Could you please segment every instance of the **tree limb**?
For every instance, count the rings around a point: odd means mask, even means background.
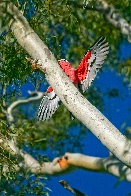
[[[36,95],[38,95],[34,97],[30,97],[25,99],[18,100],[12,103],[7,109],[7,117],[9,122],[12,123],[14,122],[14,118],[12,114],[13,109],[14,109],[19,106],[23,104],[28,104],[32,102],[38,101],[38,100],[42,99],[44,93],[43,92],[33,91],[35,92],[28,91],[28,92],[31,96]]]
[[[51,162],[44,162],[40,164],[38,161],[29,154],[18,148],[15,143],[14,140],[9,141],[5,143],[2,139],[0,139],[0,143],[3,148],[7,150],[14,156],[18,155],[22,157],[22,158],[18,165],[15,165],[16,170],[18,171],[22,168],[25,170],[29,171],[32,173],[40,175],[44,174],[47,175],[52,175],[56,176],[71,172],[72,172],[77,169],[82,169],[95,172],[107,173],[123,179],[124,180],[131,182],[131,169],[126,166],[118,160],[116,159],[112,156],[105,158],[93,157],[78,153],[66,153],[61,157],[56,158]]]
[[[60,180],[59,182],[64,188],[68,190],[72,193],[77,196],[88,196],[84,194],[80,191],[76,189],[71,187],[68,183],[68,182],[64,180]]]
[[[106,20],[116,28],[120,30],[122,34],[127,36],[128,37],[128,41],[131,42],[131,25],[126,21],[128,20],[124,19],[122,15],[115,9],[113,5],[109,5],[106,1],[102,0],[97,0],[97,1],[99,4],[99,6],[92,6],[88,3],[85,3],[85,5],[82,5],[76,2],[70,1],[69,2],[73,5],[83,9],[83,8],[87,10],[91,10],[100,12]]]
[[[101,6],[102,9],[101,10],[103,15],[109,23],[110,23],[115,27],[119,29],[122,33],[124,35],[128,36],[128,40],[131,41],[131,25],[125,20],[127,19],[124,19],[122,15],[119,13],[118,12],[114,7],[113,5],[109,5],[106,1],[102,0],[97,0],[97,2],[101,4],[102,8]]]
[[[2,13],[5,21],[5,14],[10,15],[10,27],[20,45],[35,59],[40,59],[41,63],[39,70],[46,74],[46,78],[49,83],[52,87],[63,103],[74,116],[79,120],[104,144],[117,158],[130,167],[131,167],[131,142],[123,135],[119,131],[104,115],[100,112],[83,96],[81,94],[78,90],[73,84],[62,70],[58,64],[56,60],[53,55],[29,25],[25,18],[15,6],[10,2],[5,1],[1,1],[0,6],[1,8],[0,13]]]

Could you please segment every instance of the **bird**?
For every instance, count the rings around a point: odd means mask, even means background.
[[[97,74],[97,73],[102,66],[106,57],[109,52],[109,47],[108,42],[107,42],[105,37],[103,36],[101,36],[89,49],[85,55],[82,59],[79,65],[76,69],[72,67],[68,61],[64,59],[59,60],[58,63],[62,69],[66,74],[74,85],[80,90],[81,90],[83,94],[89,87],[95,78]],[[61,104],[61,100],[60,99],[56,94],[54,90],[51,86],[49,86],[44,94],[39,107],[37,116],[39,121],[42,120],[42,121],[50,119],[52,116],[56,111],[60,105]],[[73,116],[72,119],[74,119]]]

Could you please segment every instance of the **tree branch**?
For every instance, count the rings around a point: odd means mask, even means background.
[[[22,157],[21,162],[17,165],[15,165],[16,170],[19,171],[21,167],[25,170],[32,172],[30,173],[38,174],[43,175],[41,174],[51,175],[58,176],[56,175],[61,175],[67,173],[72,172],[77,169],[82,169],[95,172],[107,173],[123,179],[124,180],[131,182],[131,169],[126,166],[118,160],[117,160],[112,156],[105,158],[94,157],[85,155],[78,153],[65,153],[65,155],[61,157],[56,158],[51,162],[44,162],[41,164],[34,158],[29,154],[18,148],[15,143],[14,140],[9,141],[5,143],[2,139],[0,139],[0,143],[3,148],[7,150],[14,156],[18,155],[18,156]]]
[[[1,9],[0,13],[2,13],[5,21],[5,14],[11,15],[9,24],[11,29],[20,45],[35,59],[41,60],[41,64],[39,70],[46,74],[46,78],[49,83],[52,87],[63,103],[73,115],[85,125],[103,144],[120,160],[127,165],[131,167],[131,142],[123,135],[119,131],[105,116],[101,113],[83,96],[81,94],[78,90],[73,84],[62,70],[53,55],[41,40],[38,36],[29,25],[25,18],[19,11],[11,2],[1,1],[0,4]]]
[[[77,196],[88,196],[86,195],[80,191],[76,189],[71,187],[68,183],[68,182],[64,180],[60,180],[59,182],[64,188],[68,190],[72,193]]]
[[[110,23],[115,27],[119,29],[122,33],[124,35],[128,36],[128,41],[131,42],[131,25],[125,20],[127,19],[124,19],[122,15],[119,13],[118,12],[114,7],[113,5],[109,5],[108,3],[103,0],[97,0],[97,2],[101,4],[102,8],[102,11],[103,15],[109,23]]]
[[[27,99],[18,100],[12,103],[7,109],[7,117],[9,122],[12,123],[14,122],[14,118],[12,114],[13,109],[14,109],[19,106],[23,104],[28,104],[32,102],[38,101],[38,100],[42,99],[44,93],[43,92],[33,91],[35,92],[28,91],[28,92],[31,96],[36,95],[38,96],[33,97],[25,98]]]
[[[18,148],[14,140],[13,139],[9,141],[5,141],[2,139],[0,139],[0,144],[3,148],[4,149],[10,153],[11,155],[16,156],[16,155],[20,157],[22,159],[20,159],[21,161],[17,164],[19,165],[14,165],[14,166],[17,172],[18,171],[21,169],[22,169],[32,172],[30,173],[39,174],[56,175],[54,176],[60,175],[64,173],[68,173],[70,171],[74,171],[72,170],[76,169],[71,166],[65,169],[61,168],[59,164],[59,158],[55,158],[52,162],[44,162],[41,164],[34,158],[29,154],[22,150]],[[6,169],[8,170],[8,168],[6,165]]]
[[[106,20],[116,28],[120,30],[122,34],[127,36],[128,37],[128,41],[131,42],[131,25],[126,21],[128,20],[124,19],[122,15],[115,9],[113,5],[109,5],[106,1],[102,0],[97,0],[97,1],[99,4],[99,6],[93,6],[93,7],[88,4],[90,3],[88,3],[84,5],[80,5],[79,3],[73,2],[70,1],[70,3],[78,7],[84,9],[82,8],[89,10],[97,11],[101,13]]]

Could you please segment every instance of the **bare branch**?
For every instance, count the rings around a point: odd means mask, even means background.
[[[64,180],[60,180],[59,182],[64,188],[68,190],[72,193],[77,196],[87,196],[84,194],[80,191],[76,189],[71,187],[68,183],[68,182]]]
[[[36,95],[38,95],[34,97],[30,97],[25,99],[18,100],[12,103],[7,109],[7,117],[9,122],[12,123],[14,122],[14,118],[12,114],[12,111],[17,107],[24,104],[28,104],[34,102],[35,102],[42,99],[44,93],[43,92],[33,91],[35,92],[28,91],[28,92],[31,96]]]
[[[128,41],[130,41],[131,43],[131,26],[127,21],[127,20],[123,18],[123,16],[119,13],[118,12],[114,7],[113,5],[109,5],[108,3],[103,0],[97,0],[97,2],[101,4],[102,7],[100,8],[102,8],[101,11],[103,15],[109,23],[110,23],[115,27],[119,29],[122,33],[124,35],[128,36]]]
[[[57,161],[58,161],[61,168],[68,168],[70,165],[75,166],[78,168],[84,169],[85,170],[98,172],[109,173],[118,177],[124,176],[124,179],[128,181],[131,181],[131,169],[126,166],[112,156],[105,158],[100,158],[96,157],[88,156],[82,154],[76,153],[65,153],[65,155]]]
[[[131,42],[131,26],[127,21],[127,20],[123,18],[123,16],[118,12],[119,11],[115,9],[113,5],[109,5],[106,1],[102,0],[97,0],[97,1],[99,4],[99,6],[91,6],[89,2],[87,4],[85,1],[85,5],[82,5],[76,2],[68,1],[73,5],[83,9],[97,11],[101,13],[107,21],[115,27],[119,29],[124,36],[125,34],[128,38],[128,41]]]
[[[131,182],[131,169],[126,166],[118,160],[111,156],[107,158],[102,158],[89,156],[78,153],[67,153],[62,157],[55,158],[52,162],[44,162],[41,164],[34,158],[29,154],[18,148],[15,143],[14,140],[9,141],[5,144],[1,138],[0,140],[0,144],[14,156],[17,155],[22,157],[21,161],[18,166],[17,164],[15,167],[18,172],[22,167],[25,170],[29,171],[32,173],[36,174],[55,175],[53,176],[61,175],[67,173],[72,172],[77,169],[82,169],[95,172],[107,173],[123,179],[124,180]]]

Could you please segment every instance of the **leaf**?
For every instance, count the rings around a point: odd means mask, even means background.
[[[47,140],[46,138],[41,138],[43,139],[36,140],[33,142],[39,142]]]
[[[10,136],[15,137],[19,135],[16,133],[9,133]]]

